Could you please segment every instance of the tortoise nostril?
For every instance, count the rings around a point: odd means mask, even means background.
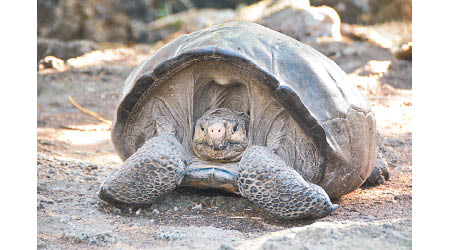
[[[217,139],[222,138],[225,136],[225,129],[224,124],[219,123],[215,123],[215,124],[210,125],[208,131],[210,137],[213,138]]]

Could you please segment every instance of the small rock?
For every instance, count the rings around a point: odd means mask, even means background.
[[[177,231],[165,230],[159,230],[153,234],[153,237],[158,240],[162,240],[173,241],[178,240],[180,239],[182,235],[181,233]]]
[[[366,218],[370,220],[374,220],[377,218],[371,215],[367,215]]]
[[[62,238],[69,241],[69,242],[76,243],[85,243],[102,246],[109,243],[114,242],[116,241],[110,232],[100,232],[93,230],[85,229],[87,230],[81,229],[71,229],[63,233]]]
[[[179,209],[178,207],[174,207],[173,209],[176,213]]]
[[[142,209],[140,208],[136,211],[136,215],[140,215],[140,214],[142,211]]]
[[[98,168],[98,166],[94,164],[90,164],[86,167],[91,170],[97,170]]]
[[[42,139],[38,139],[38,143],[44,145],[52,146],[56,146],[57,145],[56,143],[49,140]],[[59,58],[53,57],[57,59]],[[50,58],[52,57],[47,57]],[[64,65],[64,62],[63,63]]]
[[[150,219],[149,222],[150,224],[154,224],[155,222],[155,220],[154,219]]]
[[[201,210],[202,209],[202,205],[201,204],[197,204],[191,209],[194,210]]]
[[[411,200],[412,198],[410,194],[403,194],[401,195],[396,195],[394,196],[394,200]]]
[[[154,215],[158,215],[160,212],[156,209],[155,208],[152,212]]]
[[[86,156],[90,154],[89,152],[78,151],[74,151],[75,154],[77,154],[81,155]]]
[[[53,200],[47,197],[42,195],[38,195],[38,197],[37,195],[38,201],[45,203],[52,204],[55,202]]]
[[[45,248],[47,246],[46,242],[40,239],[38,239],[37,243],[37,247],[40,248]]]
[[[222,250],[230,250],[235,249],[229,245],[225,244],[222,244],[219,249]]]
[[[120,214],[121,212],[122,211],[118,208],[114,207],[112,207],[111,210],[112,213],[116,214]]]

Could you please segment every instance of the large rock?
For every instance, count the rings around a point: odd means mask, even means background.
[[[404,219],[386,220],[367,222],[317,222],[311,225],[293,228],[264,235],[256,239],[247,241],[237,249],[281,249],[343,249],[411,249],[412,245],[412,222],[409,217]]]
[[[304,42],[313,41],[325,37],[337,41],[341,40],[340,27],[340,19],[336,11],[331,8],[326,6],[318,7],[311,7],[308,0],[266,0],[241,8],[237,13],[231,9],[192,9],[171,15],[157,20],[147,25],[139,22],[132,22],[132,28],[133,36],[139,42],[153,42],[161,40],[175,32],[188,33],[214,25],[227,22],[233,20],[242,20],[255,22],[290,36],[296,39]]]
[[[336,41],[341,40],[340,25],[340,20],[339,16],[335,10],[327,6],[315,7],[310,7],[309,1],[305,0],[300,1],[290,0],[283,0],[279,1],[273,0],[265,0],[246,7],[241,10],[237,19],[255,22],[290,36],[302,42],[315,41],[320,38],[326,37]]]
[[[83,1],[71,0],[38,0],[38,23],[37,32],[39,36],[59,39],[63,41],[68,41],[78,39],[83,39],[92,40],[98,42],[116,42],[125,43],[133,41],[135,39],[132,35],[130,22],[133,20],[140,22],[148,22],[156,19],[156,9],[154,1],[136,0],[138,1],[102,0],[87,0]]]
[[[407,21],[412,22],[412,0],[370,0],[373,15],[374,15],[373,19],[373,23],[380,23],[390,21]]]
[[[83,21],[93,15],[93,7],[87,1],[67,0],[40,0],[38,3],[38,13],[37,17],[38,25],[37,29],[38,36],[56,38],[65,41],[82,38]]]
[[[342,22],[353,24],[369,24],[380,23],[388,21],[411,21],[412,17],[412,0],[311,0],[311,5],[316,6],[327,5],[335,9],[340,15]]]
[[[59,39],[63,41],[68,41],[76,39],[84,39],[99,42],[138,43],[150,43],[162,40],[175,32],[188,33],[217,24],[235,20],[244,20],[256,22],[304,42],[327,36],[333,40],[340,40],[340,18],[332,8],[324,6],[311,8],[309,0],[264,0],[240,9],[238,18],[236,12],[232,9],[197,9],[193,8],[155,20],[160,15],[178,1],[156,1],[143,0],[131,1],[109,0],[87,0],[83,1],[69,0],[38,0],[38,26],[37,30],[38,36]],[[220,2],[207,2],[213,6],[224,4],[236,7],[240,3],[250,3],[254,0],[242,1],[237,1]],[[196,1],[179,1],[186,9],[195,6],[209,6]]]
[[[131,19],[123,13],[116,13],[106,18],[98,17],[94,17],[89,19],[84,22],[83,29],[83,37],[87,39],[99,42],[118,42],[125,43],[129,42],[134,41],[134,37],[132,36],[130,24]]]
[[[387,48],[394,54],[396,58],[406,60],[412,60],[412,24],[408,21],[391,21],[373,25],[342,24],[341,31],[344,35],[358,39],[367,41],[380,47]]]
[[[38,37],[37,42],[37,59],[38,61],[43,58],[47,56],[54,56],[61,59],[66,60],[72,58],[77,57],[93,50],[99,49],[98,45],[92,41],[80,40],[76,40],[68,42],[61,41],[57,39],[53,39],[45,38]]]
[[[239,11],[239,18],[247,21],[256,22],[262,18],[273,14],[281,11],[287,8],[304,9],[310,7],[310,3],[309,0],[263,0],[251,5],[247,6],[243,8]]]
[[[132,22],[132,28],[133,36],[135,37],[137,42],[155,42],[163,39],[175,32],[188,33],[219,24],[228,22],[234,19],[236,15],[235,11],[231,9],[190,9],[190,10],[177,13],[157,20],[149,24],[145,24],[140,22]]]

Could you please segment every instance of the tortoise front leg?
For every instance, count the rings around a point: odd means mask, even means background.
[[[185,168],[189,160],[188,155],[182,146],[173,135],[164,135],[150,139],[125,161],[122,167],[114,172],[105,180],[100,189],[99,194],[99,198],[112,204],[123,204],[131,206],[145,206],[154,202],[157,198],[163,194],[173,190],[181,183],[185,173]]]
[[[326,216],[337,209],[338,205],[333,205],[325,191],[319,186],[305,181],[301,175],[293,169],[288,167],[285,162],[268,148],[260,146],[252,146],[245,151],[239,164],[238,182],[239,190],[242,196],[245,197],[265,210],[277,216],[285,218],[309,218],[314,219]]]

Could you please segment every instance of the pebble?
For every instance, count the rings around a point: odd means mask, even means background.
[[[142,210],[140,207],[136,212],[136,215],[140,215],[140,214]]]
[[[343,52],[344,55],[356,55],[359,53],[356,51],[357,50],[351,47],[349,47],[343,50]]]
[[[374,220],[377,218],[371,215],[367,215],[366,218],[370,220]]]
[[[118,208],[115,207],[111,208],[111,212],[115,214],[120,214],[121,212],[122,211]]]
[[[227,244],[222,244],[219,249],[222,250],[230,250],[234,249],[234,248]]]
[[[154,219],[150,219],[149,222],[150,224],[154,224],[155,220]]]
[[[152,212],[153,214],[158,215],[160,212],[156,209],[155,208]]]
[[[94,164],[90,164],[87,166],[90,170],[94,170],[98,169],[98,166]]]
[[[173,209],[175,212],[179,210],[179,208],[178,207],[174,207]]]
[[[191,209],[194,210],[201,210],[202,209],[202,205],[201,204],[197,204]]]
[[[75,154],[83,155],[86,156],[90,154],[89,152],[79,151],[74,151]]]
[[[38,201],[50,204],[53,204],[54,202],[53,200],[43,195],[38,195],[38,197],[37,195]]]

